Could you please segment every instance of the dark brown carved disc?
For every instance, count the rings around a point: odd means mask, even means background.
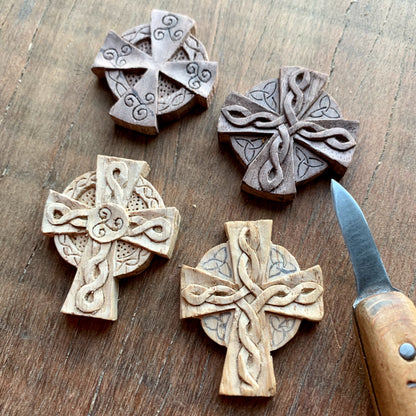
[[[158,119],[173,120],[181,116],[197,103],[207,108],[212,97],[217,75],[217,62],[209,62],[206,50],[201,42],[194,36],[195,28],[195,21],[187,16],[160,10],[153,10],[150,24],[140,25],[128,30],[120,36],[110,31],[92,66],[92,71],[99,77],[105,77],[110,88],[117,101],[110,110],[110,114],[116,123],[145,134],[158,134]]]
[[[296,185],[310,181],[328,169],[339,175],[343,175],[351,161],[355,149],[359,123],[355,121],[349,121],[342,118],[340,109],[334,99],[323,89],[327,79],[327,75],[299,67],[283,67],[280,71],[280,78],[262,82],[249,91],[245,96],[234,92],[228,96],[221,110],[218,126],[218,134],[220,142],[228,142],[239,160],[247,168],[242,183],[242,190],[261,197],[278,201],[291,201],[296,195]]]

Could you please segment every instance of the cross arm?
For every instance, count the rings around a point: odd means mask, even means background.
[[[259,310],[264,304],[264,311],[281,315],[285,315],[301,319],[307,319],[313,321],[318,321],[322,319],[324,314],[323,295],[323,285],[322,272],[320,266],[315,266],[304,271],[294,273],[283,279],[275,279],[263,285],[263,293],[261,297],[258,297],[252,306]]]
[[[214,313],[230,310],[235,308],[234,304],[248,293],[248,289],[244,287],[240,289],[238,285],[231,281],[214,276],[200,269],[191,267],[184,265],[181,272],[181,318],[195,317],[199,318]]]
[[[293,137],[295,141],[300,143],[313,152],[325,159],[334,171],[339,174],[343,175],[351,161],[355,150],[356,142],[356,138],[358,134],[359,124],[357,121],[353,121],[341,119],[325,120],[315,120],[309,119],[300,122],[293,126]]]
[[[195,94],[199,104],[205,107],[208,107],[212,97],[217,77],[218,63],[216,62],[202,61],[178,61],[174,62],[168,62],[164,63],[160,70],[162,72],[167,76],[180,84]]]
[[[105,76],[105,70],[112,70],[119,69],[126,70],[130,69],[147,68],[151,61],[149,56],[122,38],[114,32],[110,31],[107,36],[102,47],[98,53],[92,66],[91,69],[97,76],[101,78]]]
[[[151,23],[150,28],[151,38],[152,56],[155,62],[161,62],[166,61],[171,58],[182,45],[187,38],[189,34],[195,31],[195,21],[188,16],[161,10],[153,9],[151,15]]]
[[[52,237],[56,234],[70,234],[85,233],[88,214],[90,210],[88,206],[65,195],[52,190],[51,189],[46,203],[42,223],[42,233]]]
[[[229,141],[231,135],[247,135],[257,137],[262,134],[269,135],[273,135],[273,130],[278,125],[284,121],[284,116],[278,116],[276,113],[269,111],[262,106],[245,96],[238,93],[231,93],[226,99],[225,103],[222,107],[218,123],[218,130],[219,140],[223,142]]]
[[[178,210],[172,206],[168,208],[148,209],[129,213],[129,226],[127,231],[127,235],[123,236],[121,239],[134,245],[142,247],[165,258],[171,258],[178,233],[180,220],[180,215]]]

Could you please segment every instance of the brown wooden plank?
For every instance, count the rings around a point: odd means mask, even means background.
[[[146,0],[136,4],[125,0],[98,2],[58,2],[0,1],[0,177],[0,277],[0,405],[1,413],[15,415],[51,414],[242,415],[360,415],[372,412],[352,324],[351,306],[355,296],[355,283],[350,262],[331,206],[328,177],[320,179],[301,189],[292,205],[281,205],[245,194],[239,189],[243,171],[227,147],[217,145],[216,126],[220,108],[230,91],[243,93],[261,81],[278,76],[280,66],[297,65],[330,74],[327,91],[336,98],[346,118],[360,120],[357,151],[342,181],[363,208],[394,285],[416,300],[414,160],[416,156],[414,97],[416,93],[415,70],[416,6],[412,0],[375,2],[339,0],[333,2],[317,1],[195,1],[175,0],[161,2],[156,7],[189,15],[197,22],[197,37],[205,43],[210,59],[219,61],[219,82],[211,105],[207,111],[192,111],[188,116],[163,127],[155,139],[115,126],[107,113],[114,101],[104,83],[97,80],[89,69],[109,29],[119,32],[149,20],[153,3]],[[205,251],[226,240],[222,225],[227,221],[273,219],[272,241],[287,248],[297,259],[302,270],[318,262],[323,269],[325,316],[319,324],[303,322],[294,340],[272,354],[278,394],[270,399],[220,397],[218,391],[226,350],[207,339],[197,320],[179,321],[179,265],[195,266]],[[154,259],[149,268],[138,277],[120,281],[119,319],[115,323],[65,316],[59,312],[76,270],[61,259],[51,239],[40,234],[42,212],[50,187],[60,192],[72,179],[95,167],[97,153],[147,161],[151,168],[149,179],[160,192],[167,206],[177,206],[183,219],[172,260]]]

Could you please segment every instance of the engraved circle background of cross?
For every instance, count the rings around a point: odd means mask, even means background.
[[[214,247],[204,254],[197,267],[216,277],[231,281],[235,281],[232,275],[232,267],[228,243],[224,243]],[[272,345],[270,346],[271,351],[275,350],[281,347],[291,340],[296,334],[299,328],[301,321],[300,319],[267,313],[269,319]],[[220,345],[227,346],[233,319],[232,318],[234,312],[232,310],[211,314],[202,318],[201,323],[205,333],[214,341]],[[271,243],[270,249],[271,254],[267,267],[269,274],[268,278],[275,278],[277,273],[284,277],[285,271],[285,265],[290,265],[290,272],[292,273],[301,270],[295,258],[283,247]],[[253,296],[251,292],[246,295],[249,304],[253,300]],[[277,255],[281,256],[278,262],[276,258]]]
[[[132,274],[145,263],[153,257],[153,253],[143,248],[138,247],[126,242],[119,240],[115,242],[116,247],[114,276],[121,278]],[[151,183],[144,178],[140,176],[137,181],[127,205],[125,209],[126,213],[149,208],[164,208],[165,206],[161,197]],[[75,234],[71,234],[55,235],[54,240],[57,249],[62,258],[77,268],[89,237],[88,229],[85,229],[85,233]],[[96,171],[91,171],[74,179],[65,189],[62,193],[67,196],[81,202],[91,208],[95,208],[95,203]]]

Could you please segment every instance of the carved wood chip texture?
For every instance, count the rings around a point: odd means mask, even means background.
[[[327,75],[298,67],[283,67],[280,72],[280,78],[263,82],[256,86],[244,96],[237,93],[230,94],[222,107],[218,125],[219,140],[230,143],[235,155],[246,168],[242,184],[242,189],[257,196],[279,201],[291,201],[296,195],[296,185],[308,182],[329,169],[338,175],[343,175],[352,159],[355,148],[358,131],[358,122],[342,119],[340,110],[334,99],[323,89],[327,79]]]
[[[183,266],[181,276],[181,318],[196,317],[200,318],[205,332],[215,341],[227,347],[227,352],[219,394],[250,396],[272,396],[277,391],[270,352],[285,345],[297,332],[301,319],[321,320],[323,316],[323,297],[322,274],[320,267],[316,266],[301,272],[295,258],[285,249],[271,243],[272,220],[263,220],[251,222],[229,222],[225,224],[228,242],[213,248],[205,254],[196,268]]]
[[[153,186],[145,179],[150,169],[146,162],[103,156],[97,156],[97,172],[89,172],[77,178],[61,193],[50,190],[43,217],[42,232],[55,238],[55,243],[60,254],[67,261],[77,267],[77,273],[62,309],[63,313],[113,320],[117,319],[118,285],[116,279],[143,271],[148,265],[154,253],[167,258],[171,257],[179,228],[180,216],[176,208],[166,208],[161,197]]]

